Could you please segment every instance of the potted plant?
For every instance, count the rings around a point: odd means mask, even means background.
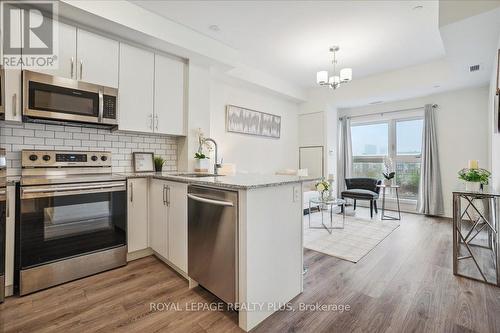
[[[395,176],[394,165],[393,160],[390,158],[386,157],[385,159],[384,157],[384,162],[385,172],[383,172],[384,180],[384,185],[388,186],[392,185],[392,180]]]
[[[480,168],[464,168],[458,172],[458,178],[465,181],[466,191],[476,192],[480,191],[482,185],[486,185],[489,183],[489,179],[491,175],[490,171]]]
[[[330,187],[330,183],[327,181],[323,179],[315,184],[315,187],[316,189],[319,193],[321,198],[324,200],[328,199],[328,198],[330,195],[329,191]]]
[[[205,153],[198,151],[200,152],[196,152],[194,157],[196,162],[194,170],[196,172],[208,172],[209,164],[209,157],[204,154]]]
[[[166,160],[162,157],[160,156],[156,156],[154,157],[154,161],[155,171],[157,172],[161,172],[164,164],[165,164]]]

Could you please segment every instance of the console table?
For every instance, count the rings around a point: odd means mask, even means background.
[[[453,274],[464,277],[495,285],[500,287],[500,271],[499,264],[500,260],[498,248],[500,244],[499,240],[498,201],[500,194],[485,186],[483,190],[478,192],[468,191],[463,186],[453,192]]]

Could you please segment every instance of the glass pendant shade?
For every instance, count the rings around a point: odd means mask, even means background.
[[[350,68],[345,68],[340,71],[340,80],[343,82],[348,82],[352,80],[352,69]]]
[[[328,81],[328,72],[326,71],[321,71],[317,72],[317,83],[321,85],[326,84]]]
[[[338,85],[340,82],[340,77],[338,76],[331,76],[329,79],[328,83],[331,85]]]

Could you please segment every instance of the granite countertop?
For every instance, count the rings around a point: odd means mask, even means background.
[[[157,179],[161,179],[186,183],[197,185],[204,185],[214,187],[233,189],[251,189],[264,187],[277,186],[292,183],[298,183],[318,180],[318,178],[310,177],[304,177],[284,175],[260,174],[242,174],[228,175],[213,177],[192,177],[182,175],[180,172],[175,173],[169,172],[159,172],[157,173],[118,173],[130,178],[135,178],[152,177]],[[187,172],[185,174],[193,174]]]

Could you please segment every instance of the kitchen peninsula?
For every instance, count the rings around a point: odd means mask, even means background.
[[[303,177],[276,175],[255,175],[247,174],[210,177],[192,174],[152,173],[150,174],[127,174],[129,186],[129,196],[134,196],[139,199],[129,198],[129,235],[138,235],[134,231],[137,227],[130,225],[132,218],[136,215],[133,203],[142,199],[141,187],[147,186],[150,190],[142,189],[149,202],[149,242],[147,247],[152,249],[157,256],[190,280],[190,286],[196,286],[198,282],[189,275],[194,270],[188,268],[188,253],[188,198],[188,193],[192,187],[222,191],[232,193],[237,198],[236,249],[235,294],[236,306],[239,306],[239,326],[247,332],[301,292],[303,287],[302,275],[303,269],[302,228],[302,183],[311,180]],[[175,233],[175,237],[169,237],[166,249],[157,239],[160,233],[156,220],[161,219],[166,215],[171,236]],[[139,248],[134,245],[134,240],[129,239],[129,253]],[[217,258],[211,258],[210,265],[216,265]],[[168,206],[166,214],[162,213],[163,206]],[[223,296],[213,292],[220,298],[225,300]],[[140,219],[135,219],[132,223],[140,222]],[[214,202],[212,198],[204,201]],[[189,210],[193,209],[190,201]],[[218,211],[219,216],[225,214]]]

